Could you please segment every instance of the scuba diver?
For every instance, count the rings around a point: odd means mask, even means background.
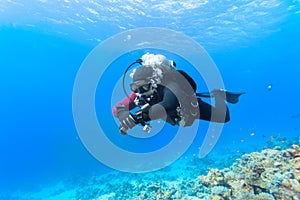
[[[126,68],[123,78],[123,88],[127,97],[115,105],[112,110],[114,116],[118,118],[120,123],[119,131],[126,136],[128,130],[139,124],[143,126],[144,131],[150,132],[151,128],[148,122],[157,119],[162,119],[172,125],[187,126],[191,126],[196,119],[222,123],[227,123],[230,119],[230,114],[226,102],[234,104],[238,102],[239,98],[245,92],[229,92],[223,89],[215,89],[210,92],[196,93],[197,87],[196,83],[188,74],[181,70],[175,69],[176,64],[173,60],[168,60],[165,56],[158,54],[156,55],[147,53]],[[130,75],[134,81],[130,85],[131,93],[128,95],[125,89],[124,84],[125,75],[134,64],[141,64],[138,68],[134,69]],[[201,97],[212,97],[216,100],[214,106],[202,101]],[[129,112],[135,108],[140,108],[134,113]]]

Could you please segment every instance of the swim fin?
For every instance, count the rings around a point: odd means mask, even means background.
[[[199,97],[210,98],[215,96],[216,92],[225,92],[226,101],[229,103],[235,104],[236,103],[239,101],[239,97],[243,94],[247,93],[245,92],[231,92],[223,90],[215,90],[212,92],[208,92],[196,93],[196,96]]]

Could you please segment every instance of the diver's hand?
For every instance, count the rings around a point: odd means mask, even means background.
[[[138,123],[137,121],[137,117],[129,112],[123,105],[118,105],[116,108],[117,113],[116,113],[118,118],[120,122],[120,132],[125,135],[127,130],[132,128]]]
[[[118,120],[120,120],[121,127],[122,127],[127,130],[133,128],[135,126],[136,126],[137,123],[135,118],[137,118],[132,114],[130,114],[126,117]]]

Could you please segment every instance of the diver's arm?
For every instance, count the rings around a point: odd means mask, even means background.
[[[123,100],[118,103],[117,104],[117,105],[112,108],[112,112],[115,117],[117,117],[117,107],[119,106],[123,106],[126,111],[131,110],[136,107],[136,103],[135,105],[134,101],[136,97],[136,93],[132,92],[129,96],[129,98],[127,97],[123,99]]]
[[[150,107],[147,114],[148,114],[148,119],[147,117],[146,121],[158,119],[166,119],[167,115],[168,112],[176,110],[178,106],[178,101],[175,95],[170,89],[166,88],[164,88],[163,100],[160,102]]]

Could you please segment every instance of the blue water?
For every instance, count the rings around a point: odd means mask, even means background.
[[[21,189],[26,191],[43,185],[47,185],[63,179],[72,177],[87,178],[93,175],[105,173],[111,170],[93,157],[86,149],[79,138],[74,124],[72,110],[72,99],[73,85],[78,71],[83,61],[96,46],[113,35],[132,28],[155,26],[169,28],[183,33],[193,38],[205,48],[218,67],[228,90],[247,92],[236,105],[230,105],[231,122],[225,125],[220,139],[215,148],[229,152],[237,152],[244,153],[254,151],[266,145],[269,137],[278,136],[289,138],[299,137],[300,129],[299,83],[300,69],[300,27],[299,2],[295,1],[288,5],[283,1],[271,1],[269,5],[262,6],[263,1],[257,1],[257,7],[230,0],[227,10],[233,8],[232,16],[245,17],[236,24],[219,23],[217,13],[223,13],[224,6],[211,2],[212,9],[202,13],[200,7],[194,8],[178,9],[178,18],[174,17],[177,13],[158,9],[154,6],[158,2],[135,4],[131,1],[127,2],[130,7],[136,5],[137,9],[127,13],[125,7],[108,11],[115,6],[114,2],[99,3],[95,1],[87,2],[58,1],[58,6],[46,1],[38,1],[25,5],[17,1],[8,1],[0,3],[0,128],[0,187],[2,191]],[[111,112],[111,99],[102,97],[111,93],[110,86],[105,87],[100,84],[97,89],[96,103],[98,119],[105,118],[108,123],[106,133],[112,134],[111,139],[120,146],[135,151],[151,151],[155,147],[161,147],[174,136],[162,134],[158,135],[155,142],[143,143],[136,139],[120,135]],[[105,84],[115,84],[129,63],[137,59],[136,54],[122,57],[115,62],[125,64],[119,66],[120,71],[108,70],[106,75]],[[54,20],[69,20],[82,10],[82,16],[96,21],[95,23],[82,23],[82,28],[78,30],[77,24],[59,23]],[[237,6],[245,11],[247,5],[250,9],[268,13],[259,17],[252,13],[234,13],[234,2]],[[189,151],[197,154],[203,138],[200,130]],[[93,18],[91,9],[87,14],[87,8],[91,8],[103,17]],[[207,27],[218,27],[201,35]],[[280,4],[280,6],[271,6],[271,2]],[[160,4],[173,7],[164,1]],[[108,10],[100,12],[106,5]],[[155,12],[148,12],[147,6]],[[138,12],[144,12],[149,15],[142,15]],[[154,16],[165,17],[159,20]],[[173,128],[166,126],[166,131]],[[241,29],[233,29],[234,25]],[[208,125],[204,121],[203,128]],[[67,9],[68,2],[71,9]],[[29,16],[30,10],[34,14]],[[179,8],[175,6],[174,11]],[[128,13],[128,18],[124,17]]]

